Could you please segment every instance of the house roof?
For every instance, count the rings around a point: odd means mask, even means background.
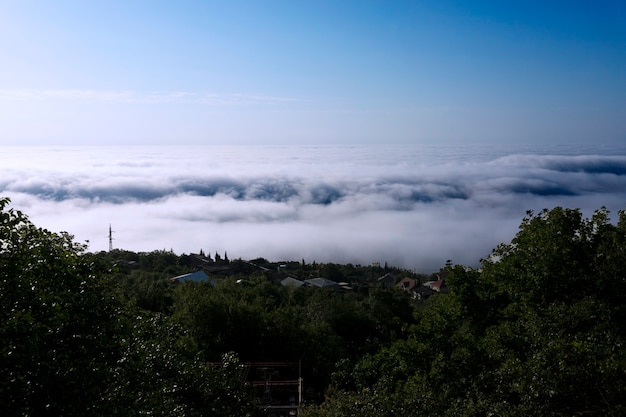
[[[439,278],[438,280],[434,281],[428,281],[423,284],[423,286],[435,291],[440,292],[444,287],[445,289],[445,279],[443,278]]]
[[[195,272],[181,275],[176,277],[172,278],[171,279],[172,282],[176,282],[178,283],[187,281],[200,282],[209,281],[209,277],[208,276],[204,271],[200,270]]]
[[[304,283],[314,286],[322,288],[339,288],[339,285],[335,282],[325,278],[320,277],[318,278],[314,278],[305,280]]]
[[[377,279],[378,282],[395,282],[395,277],[392,273],[388,273]]]
[[[225,274],[232,273],[232,269],[230,266],[226,265],[202,265],[201,267],[205,272],[216,274],[214,273]]]
[[[430,288],[426,286],[422,285],[423,286],[416,286],[413,291],[416,293],[418,298],[423,299],[427,298],[437,292],[434,291]]]
[[[436,291],[440,291],[442,287],[444,284],[444,279],[442,278],[440,278],[432,284],[432,288],[438,290]]]
[[[406,277],[408,278],[404,278],[396,284],[396,286],[405,290],[410,291],[415,287],[417,283],[415,279],[410,278]]]
[[[286,286],[292,286],[299,287],[305,284],[306,283],[302,281],[291,277],[288,277],[281,280],[281,285]]]

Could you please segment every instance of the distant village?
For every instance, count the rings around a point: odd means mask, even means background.
[[[289,270],[293,269],[293,263],[271,263],[264,259],[250,261],[238,260],[253,270],[259,270],[271,274],[274,281],[284,286],[301,287],[313,287],[345,292],[353,291],[365,284],[369,287],[376,286],[388,289],[395,287],[409,293],[413,299],[426,299],[433,295],[447,291],[445,280],[448,270],[443,268],[430,279],[423,282],[416,278],[408,277],[402,277],[402,272],[398,273],[387,272],[380,276],[371,277],[365,283],[359,282],[336,281],[322,276],[317,276],[304,279],[291,275]],[[189,255],[193,261],[196,271],[169,278],[172,283],[177,284],[188,282],[207,282],[215,285],[218,279],[231,275],[237,272],[227,257],[223,262],[221,259],[215,260],[201,253]],[[450,262],[446,265],[450,267]]]

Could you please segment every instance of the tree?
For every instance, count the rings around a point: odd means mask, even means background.
[[[71,415],[102,414],[108,406],[102,399],[102,388],[110,385],[112,375],[110,366],[118,357],[117,341],[119,328],[117,317],[120,307],[107,292],[105,287],[94,275],[94,266],[88,257],[82,256],[86,245],[74,243],[71,235],[64,233],[57,234],[34,226],[22,212],[7,208],[9,199],[0,199],[0,315],[4,318],[0,323],[0,402],[4,413],[11,415]]]
[[[122,343],[123,352],[114,369],[115,381],[107,392],[111,403],[116,405],[115,412],[108,415],[143,415],[192,417],[211,416],[221,417],[240,416],[251,416],[255,414],[254,395],[252,387],[244,383],[244,366],[235,353],[227,352],[218,359],[220,364],[207,362],[202,356],[184,328],[171,323],[164,315],[147,312],[137,312],[131,317],[127,317],[126,324],[131,331]]]
[[[385,415],[402,416],[423,415],[460,416],[498,415],[517,416],[537,415],[548,416],[622,416],[626,414],[626,364],[624,312],[626,285],[626,215],[621,211],[616,226],[610,222],[608,210],[600,209],[586,220],[578,210],[558,208],[530,214],[522,220],[519,231],[510,243],[499,245],[477,270],[460,266],[447,266],[449,292],[431,297],[415,312],[416,324],[409,327],[407,340],[397,339],[374,354],[367,354],[355,362],[340,361],[323,405],[309,408],[304,415],[317,416],[344,415]]]
[[[235,354],[222,357],[222,366],[216,367],[201,359],[197,348],[182,328],[172,324],[167,316],[143,310],[132,304],[124,304],[112,295],[115,289],[104,272],[111,266],[101,265],[95,256],[85,253],[86,246],[74,242],[72,236],[66,233],[54,233],[34,226],[22,212],[7,208],[9,199],[0,199],[0,318],[0,402],[3,415],[18,416],[153,415],[157,416],[252,415],[256,412],[250,390],[243,382],[240,364]]]
[[[586,220],[578,210],[558,207],[535,215],[530,212],[523,220],[519,231],[510,244],[500,244],[483,264],[477,291],[488,315],[482,347],[492,368],[488,373],[489,379],[499,381],[492,402],[505,401],[519,414],[547,415],[561,413],[568,415],[623,415],[626,380],[626,355],[622,349],[615,348],[624,344],[623,305],[623,292],[616,296],[608,293],[607,288],[624,290],[625,270],[621,256],[626,248],[625,217],[620,211],[618,225],[610,224],[608,211],[602,207]]]

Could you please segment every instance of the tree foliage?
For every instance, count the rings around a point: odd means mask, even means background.
[[[33,226],[24,214],[13,209],[6,209],[9,200],[3,199],[0,203],[0,307],[3,319],[0,323],[0,338],[2,345],[0,356],[0,399],[4,410],[10,414],[48,415],[81,415],[85,412],[95,412],[107,406],[101,402],[101,387],[111,383],[110,363],[115,361],[119,352],[116,346],[119,327],[117,316],[119,306],[114,302],[94,275],[93,265],[88,258],[81,256],[85,247],[72,241],[72,236],[64,233],[56,234]]]
[[[24,214],[9,207],[8,199],[0,199],[0,342],[0,406],[5,415],[61,415],[252,416],[261,413],[245,380],[245,361],[301,361],[305,382],[306,416],[499,416],[622,416],[626,414],[626,213],[620,212],[614,224],[604,208],[585,219],[579,210],[560,208],[527,214],[512,242],[498,245],[477,269],[447,263],[441,271],[450,291],[415,301],[404,290],[379,288],[374,282],[384,272],[423,278],[391,267],[286,262],[272,265],[266,259],[229,261],[234,275],[209,283],[187,283],[174,287],[167,278],[187,272],[195,265],[195,256],[159,251],[139,254],[120,250],[92,255],[68,233],[55,233],[35,227]],[[284,268],[300,278],[322,276],[355,284],[355,292],[278,285]]]
[[[133,304],[125,304],[115,297],[116,288],[105,276],[105,266],[92,256],[86,254],[84,245],[75,243],[71,235],[64,233],[57,234],[34,226],[23,213],[8,207],[9,199],[0,199],[0,312],[3,319],[0,323],[0,405],[3,415],[16,416],[152,415],[171,416],[214,415],[218,416],[253,415],[253,401],[242,380],[237,357],[230,355],[223,358],[224,367],[216,368],[196,357],[197,353],[184,331],[171,324],[162,315],[140,310]]]
[[[602,209],[586,220],[578,210],[557,208],[523,218],[518,234],[510,243],[499,245],[477,270],[460,266],[448,266],[450,292],[430,299],[427,304],[416,312],[417,324],[412,325],[407,340],[399,340],[373,354],[366,355],[356,363],[339,365],[325,403],[307,409],[306,416],[386,415],[401,416],[427,415],[472,416],[497,415],[522,416],[532,415],[551,416],[620,416],[626,414],[626,358],[624,320],[626,269],[626,214],[619,212],[617,224],[610,223],[608,210]]]

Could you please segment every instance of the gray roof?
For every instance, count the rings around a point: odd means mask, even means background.
[[[380,282],[391,282],[391,283],[395,282],[395,275],[394,275],[391,273],[387,273],[381,277],[379,277],[377,281]]]
[[[281,284],[284,286],[292,286],[299,287],[305,284],[304,283],[304,282],[300,280],[291,277],[287,277],[281,281]]]
[[[320,277],[318,278],[308,279],[304,281],[306,284],[322,288],[339,288],[339,286],[336,282],[329,280],[325,278]]]

